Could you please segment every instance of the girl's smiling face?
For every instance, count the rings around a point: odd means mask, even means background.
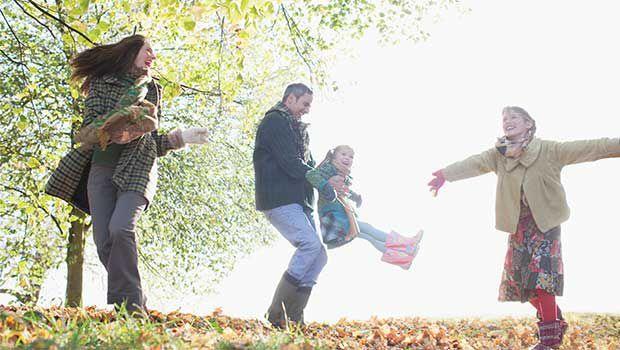
[[[349,147],[344,146],[342,147],[337,147],[334,151],[333,161],[335,164],[345,168],[350,169],[353,163],[354,155],[354,150]]]
[[[502,117],[502,125],[505,136],[510,140],[517,140],[524,137],[527,133],[529,129],[533,126],[532,122],[528,120],[522,116],[515,113],[505,112]]]

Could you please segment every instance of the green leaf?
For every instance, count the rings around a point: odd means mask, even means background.
[[[183,28],[188,31],[192,31],[194,30],[196,26],[196,22],[191,18],[185,18],[182,23],[183,23]]]
[[[239,30],[237,33],[238,37],[241,39],[248,40],[250,37],[250,35],[248,31],[246,30]]]
[[[99,21],[98,25],[97,23],[97,28],[98,28],[103,32],[104,32],[110,29],[110,23],[102,20],[103,21]]]
[[[16,123],[16,127],[17,127],[19,131],[23,131],[28,127],[29,123],[26,121],[21,120]]]
[[[100,29],[97,27],[96,27],[88,33],[89,38],[94,41],[97,42],[100,40],[101,33],[101,29]]]
[[[90,0],[80,0],[80,8],[85,12],[87,11],[89,6]]]
[[[30,157],[27,162],[27,165],[32,168],[36,168],[39,167],[40,163],[39,160],[33,157]]]

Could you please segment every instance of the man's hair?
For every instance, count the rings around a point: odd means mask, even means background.
[[[293,95],[297,98],[306,94],[312,95],[314,93],[313,92],[309,87],[302,83],[295,83],[288,85],[285,90],[282,100],[282,102],[285,102],[288,96],[292,94]]]

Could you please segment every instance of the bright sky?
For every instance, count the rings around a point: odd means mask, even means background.
[[[518,303],[498,303],[497,295],[508,235],[494,229],[495,174],[446,184],[436,199],[429,194],[426,184],[432,171],[491,147],[500,132],[500,110],[507,105],[523,106],[537,121],[538,137],[560,141],[620,136],[620,115],[617,105],[620,54],[617,35],[620,31],[619,5],[615,2],[517,1],[468,1],[473,11],[465,16],[448,15],[430,29],[432,36],[426,43],[379,47],[370,39],[359,44],[359,58],[333,67],[337,80],[346,82],[335,99],[317,97],[306,121],[311,122],[311,148],[319,160],[329,148],[346,142],[355,148],[354,189],[365,197],[360,218],[380,228],[413,235],[421,227],[425,232],[422,248],[409,272],[380,261],[380,255],[368,242],[358,239],[347,246],[328,251],[329,260],[315,288],[305,313],[307,321],[335,321],[342,317],[365,320],[372,316],[421,316],[432,317],[465,316],[532,315],[532,307]],[[570,220],[561,226],[565,274],[564,296],[558,299],[559,305],[568,312],[620,312],[620,280],[618,276],[620,238],[618,212],[620,158],[570,166],[563,171],[563,180],[572,212]],[[220,294],[180,300],[176,304],[160,305],[150,298],[150,306],[167,310],[176,308],[204,315],[219,305],[227,315],[258,318],[263,315],[294,249],[282,238],[274,246],[263,249],[243,260],[219,288]],[[104,304],[103,277],[86,276],[85,304]],[[51,280],[45,291],[47,299],[64,294],[64,288]]]

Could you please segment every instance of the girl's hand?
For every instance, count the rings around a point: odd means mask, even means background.
[[[362,203],[362,196],[359,194],[355,193],[351,193],[349,197],[352,201],[356,203],[356,207],[359,208],[361,207]]]
[[[435,176],[428,184],[431,188],[429,189],[432,193],[433,191],[433,196],[437,196],[439,189],[443,186],[445,182],[445,178],[441,169],[437,171],[433,172],[432,175]]]
[[[342,193],[344,190],[345,185],[344,184],[344,177],[339,175],[336,175],[328,179],[328,182],[338,194]]]

